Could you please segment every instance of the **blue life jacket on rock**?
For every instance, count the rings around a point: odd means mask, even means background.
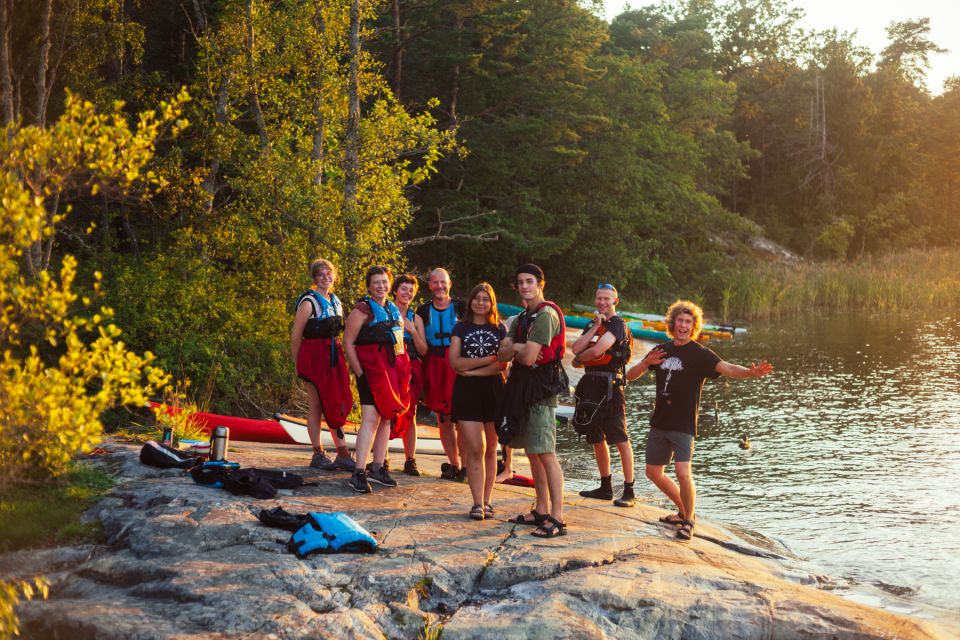
[[[288,549],[299,557],[304,558],[317,553],[335,553],[339,552],[372,553],[377,550],[377,543],[373,536],[351,518],[342,512],[325,513],[309,511],[307,523],[292,535],[288,543]]]

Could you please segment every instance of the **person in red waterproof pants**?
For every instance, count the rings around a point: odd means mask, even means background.
[[[403,436],[403,423],[409,404],[410,363],[403,337],[403,320],[398,307],[387,298],[391,287],[391,273],[386,267],[377,266],[369,268],[365,277],[368,294],[357,302],[347,319],[344,334],[344,348],[347,360],[354,374],[361,405],[361,423],[356,442],[356,468],[349,483],[350,488],[360,493],[370,493],[370,481],[389,487],[398,486],[385,467],[384,462],[390,436]],[[371,444],[373,445],[373,461],[369,474],[365,467]]]
[[[407,273],[397,277],[391,289],[391,293],[403,319],[404,325],[404,338],[411,365],[410,394],[409,399],[410,405],[408,409],[409,423],[403,436],[404,453],[406,459],[402,470],[405,475],[420,476],[416,461],[417,430],[416,413],[423,387],[423,357],[427,351],[427,345],[415,328],[415,312],[409,307],[417,294],[419,284],[415,275]]]
[[[463,482],[467,474],[461,467],[458,437],[451,418],[453,387],[456,374],[449,364],[448,353],[452,329],[464,311],[463,302],[450,297],[451,280],[448,272],[442,268],[436,268],[430,274],[428,285],[433,299],[417,308],[415,321],[416,329],[428,347],[423,366],[424,379],[423,402],[425,406],[436,413],[440,439],[449,461],[441,465],[441,478]]]
[[[342,303],[332,291],[336,278],[336,271],[332,263],[324,259],[317,259],[310,264],[310,273],[314,285],[299,297],[291,337],[291,353],[298,376],[304,381],[308,400],[307,428],[313,450],[310,466],[317,469],[354,471],[355,466],[342,435],[342,428],[352,407],[353,401],[343,350],[339,338],[344,326]],[[321,440],[321,418],[325,418],[336,448],[336,457],[333,461],[326,455]]]

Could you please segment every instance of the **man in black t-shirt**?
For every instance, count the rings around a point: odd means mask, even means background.
[[[574,367],[584,367],[584,374],[576,388],[577,403],[574,418],[575,427],[581,433],[588,428],[587,443],[593,446],[600,475],[600,488],[580,491],[581,496],[608,501],[613,499],[609,445],[615,445],[620,455],[624,474],[623,494],[613,503],[617,506],[630,507],[634,506],[634,470],[632,446],[626,433],[624,388],[625,382],[625,365],[629,361],[632,349],[632,336],[622,317],[615,313],[619,300],[616,288],[610,284],[598,284],[595,296],[596,316],[572,346]]]
[[[725,362],[717,354],[695,342],[704,322],[701,308],[690,301],[678,300],[669,307],[665,317],[671,341],[657,346],[627,372],[627,380],[634,380],[651,368],[656,370],[656,398],[646,450],[646,476],[677,506],[678,512],[661,518],[662,522],[680,526],[676,534],[679,538],[689,540],[694,531],[696,489],[691,470],[702,387],[705,380],[723,375],[734,378],[759,378],[772,372],[773,368],[767,361],[745,367]],[[663,472],[671,459],[675,458],[676,483]]]

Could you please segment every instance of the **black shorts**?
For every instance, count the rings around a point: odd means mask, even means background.
[[[366,374],[356,378],[356,383],[359,400],[360,405],[367,405],[376,406],[372,391],[368,384]]]
[[[478,377],[466,377],[458,375],[454,381],[451,416],[453,421],[488,422],[494,422],[497,418],[504,387],[503,375],[494,375]]]
[[[596,444],[605,441],[609,444],[615,445],[629,440],[626,430],[625,417],[625,400],[623,386],[614,383],[610,399],[602,409],[605,413],[594,422],[595,429],[585,437],[588,444]]]

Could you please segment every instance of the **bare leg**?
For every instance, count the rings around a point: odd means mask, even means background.
[[[359,471],[364,470],[369,452],[381,418],[375,406],[371,405],[361,405],[361,424],[358,433],[356,443],[356,469]]]
[[[304,386],[306,391],[308,402],[307,428],[310,441],[314,452],[320,452],[324,450],[321,440],[321,420],[322,408],[318,392],[315,386],[309,382],[305,382]]]
[[[512,463],[512,447],[506,445],[502,446],[504,461],[504,468],[503,472],[496,476],[495,482],[501,483],[512,478],[514,474]],[[496,442],[495,438],[492,442]]]
[[[530,462],[532,476],[534,480],[535,498],[535,504],[534,509],[538,514],[550,514],[549,493],[547,475],[542,462],[540,454],[528,454],[528,458]]]
[[[460,461],[459,446],[457,433],[449,415],[437,413],[437,421],[441,443],[451,465],[460,468]]]
[[[492,494],[496,478],[497,460],[497,436],[496,429],[493,422],[488,422],[483,424],[484,450],[483,454],[484,462],[483,504],[490,504],[492,500]]]
[[[463,462],[467,471],[467,477],[474,505],[483,505],[484,482],[483,437],[483,423],[472,421],[463,421],[456,424],[459,435],[459,440],[463,455]]]
[[[598,468],[601,478],[611,475],[610,456],[608,445],[605,440],[593,445]]]
[[[381,417],[377,426],[373,446],[373,463],[376,465],[382,465],[384,462],[389,443],[390,427],[390,421]]]
[[[628,441],[616,444],[621,460],[624,476],[625,483],[630,483],[634,482],[634,462],[632,444]]]
[[[563,484],[564,480],[562,468],[555,453],[551,453],[539,454],[538,456],[545,472],[550,504],[550,515],[560,522],[564,522],[563,503]]]
[[[652,465],[648,464],[646,467],[646,477],[654,483],[676,506],[680,514],[688,517],[685,510],[683,501],[679,487],[673,480],[664,473],[665,465]]]
[[[414,416],[410,425],[403,437],[403,442],[405,457],[408,459],[414,459],[416,455],[417,437],[417,428],[416,417]]]
[[[679,485],[679,492],[683,506],[682,512],[687,520],[695,521],[695,511],[696,489],[692,473],[692,462],[675,462],[675,469]]]

